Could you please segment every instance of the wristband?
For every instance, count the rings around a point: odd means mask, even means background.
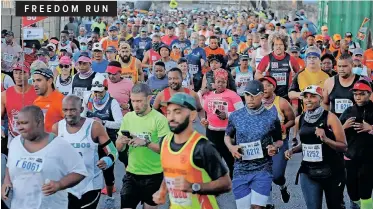
[[[105,170],[112,166],[113,164],[113,162],[111,158],[107,156],[104,157],[100,159],[102,160],[106,163],[106,167],[103,169]]]

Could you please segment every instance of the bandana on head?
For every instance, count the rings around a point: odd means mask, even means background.
[[[217,68],[214,72],[214,75],[215,79],[220,78],[222,78],[226,80],[228,79],[228,72],[225,70],[221,68],[218,69]]]

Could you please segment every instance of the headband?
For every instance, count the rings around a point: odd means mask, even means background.
[[[35,74],[41,75],[43,76],[49,79],[49,78],[53,78],[53,76],[54,76],[52,71],[48,69],[43,68],[41,69],[37,69],[32,73]]]
[[[310,52],[308,53],[307,53],[306,57],[308,58],[310,56],[314,56],[320,58],[320,54],[316,52]]]

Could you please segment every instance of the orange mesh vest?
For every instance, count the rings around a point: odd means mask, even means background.
[[[199,140],[207,140],[205,137],[194,131],[190,138],[178,152],[171,151],[170,142],[173,137],[172,133],[166,136],[163,141],[161,147],[161,164],[164,171],[164,180],[167,186],[171,205],[170,209],[219,209],[216,199],[214,195],[202,195],[182,192],[182,191],[173,189],[174,180],[177,177],[183,176],[188,182],[195,183],[206,183],[211,182],[211,179],[205,170],[196,166],[193,161],[193,155],[195,147]]]
[[[122,71],[121,72],[122,76],[131,80],[135,83],[138,81],[138,71],[136,67],[136,59],[135,57],[131,57],[131,59],[130,63],[126,68],[123,63],[121,63],[122,67]]]

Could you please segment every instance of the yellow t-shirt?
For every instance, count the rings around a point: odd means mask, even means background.
[[[295,77],[289,91],[293,91],[300,92],[310,85],[316,85],[322,88],[324,88],[323,87],[325,80],[329,78],[329,75],[320,69],[320,70],[316,72],[312,72],[305,68],[305,69],[299,72]]]

